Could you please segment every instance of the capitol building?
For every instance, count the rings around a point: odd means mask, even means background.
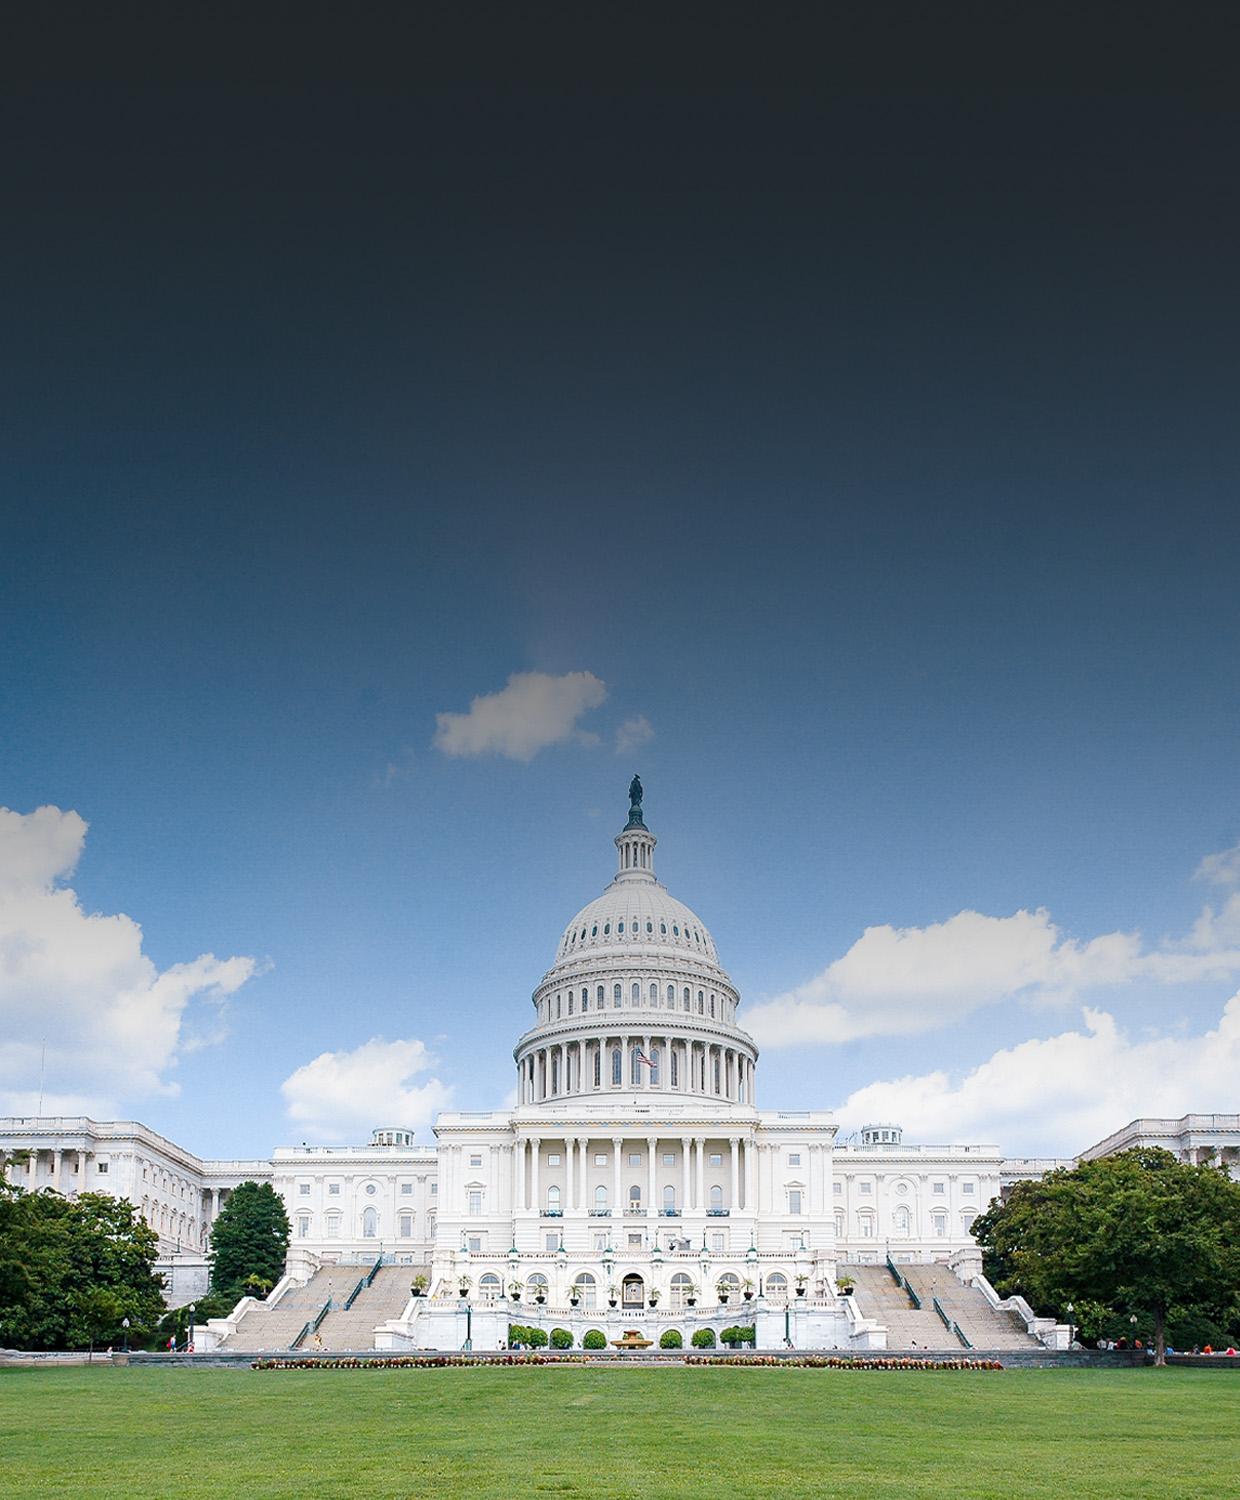
[[[997,1300],[986,1285],[970,1226],[1007,1184],[1066,1163],[1003,1157],[994,1143],[906,1143],[898,1122],[874,1121],[842,1141],[831,1113],[759,1107],[759,1050],[744,1028],[743,1003],[704,921],[661,884],[636,776],[611,882],[564,927],[513,1050],[516,1104],[502,1111],[444,1111],[434,1125],[434,1146],[420,1145],[400,1121],[381,1126],[363,1146],[281,1148],[262,1160],[207,1162],[135,1123],[60,1119],[0,1119],[0,1153],[31,1153],[7,1171],[22,1186],[114,1192],[131,1199],[158,1233],[170,1300],[181,1304],[204,1292],[210,1224],[233,1187],[245,1180],[272,1182],[286,1204],[292,1231],[286,1276],[265,1304],[250,1300],[202,1332],[200,1347],[281,1348],[314,1317],[328,1347],[459,1349],[502,1345],[510,1322],[605,1332],[679,1330],[752,1322],[761,1346],[883,1347],[904,1314],[884,1300],[887,1281],[951,1341],[969,1342],[967,1290],[979,1300],[975,1316],[1005,1317],[1028,1340],[1055,1341],[1054,1329]],[[1115,1139],[1136,1145],[1153,1137],[1191,1161],[1210,1149],[1235,1162],[1240,1131],[1238,1116],[1190,1116],[1181,1121],[1137,1121]],[[923,1308],[915,1289],[928,1274],[939,1316]]]

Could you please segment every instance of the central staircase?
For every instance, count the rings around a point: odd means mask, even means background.
[[[854,1300],[859,1312],[887,1326],[889,1350],[923,1349],[959,1353],[968,1348],[991,1350],[1041,1347],[1016,1313],[995,1310],[980,1289],[963,1283],[946,1264],[896,1266],[902,1284],[898,1282],[888,1266],[848,1266],[840,1270],[855,1282]]]

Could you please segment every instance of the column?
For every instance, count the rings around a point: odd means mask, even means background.
[[[729,1206],[731,1213],[735,1214],[739,1207],[739,1140],[736,1136],[729,1139],[731,1158],[730,1164],[731,1168],[730,1197]]]
[[[682,1159],[682,1182],[679,1206],[683,1215],[687,1215],[692,1206],[691,1179],[691,1152],[692,1142],[690,1137],[681,1137]]]
[[[530,1142],[532,1152],[531,1171],[531,1206],[536,1210],[541,1211],[541,1203],[539,1185],[539,1165],[540,1137],[531,1137]]]
[[[657,1173],[656,1168],[658,1139],[654,1138],[647,1138],[648,1158],[648,1192],[649,1198],[647,1210],[648,1214],[657,1214],[659,1207],[657,1200]]]
[[[50,1186],[59,1193],[61,1186],[62,1151],[58,1149],[53,1149],[52,1154],[51,1182]]]
[[[745,1171],[744,1178],[744,1191],[745,1199],[744,1206],[747,1213],[753,1213],[756,1200],[756,1181],[754,1151],[754,1138],[750,1136],[745,1139],[744,1150]]]
[[[565,1143],[566,1174],[565,1207],[569,1210],[576,1210],[578,1206],[577,1199],[576,1152],[576,1138],[571,1136],[565,1136]]]
[[[703,1137],[696,1137],[695,1141],[697,1157],[696,1164],[696,1208],[704,1213],[706,1206],[704,1176],[704,1167],[705,1155],[704,1151],[705,1141]]]
[[[643,1036],[642,1041],[642,1047],[643,1055],[648,1058],[652,1058],[652,1045],[651,1038],[648,1034]],[[647,1066],[644,1074],[645,1086],[648,1090],[652,1085],[653,1077],[653,1067]]]
[[[79,1191],[88,1191],[88,1182],[87,1178],[88,1170],[88,1159],[89,1153],[85,1149],[78,1151],[79,1181]]]
[[[622,1139],[613,1137],[612,1141],[613,1159],[613,1201],[612,1212],[613,1216],[622,1215],[624,1206],[622,1196],[621,1159]]]

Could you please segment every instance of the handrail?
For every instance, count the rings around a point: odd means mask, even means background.
[[[970,1349],[974,1347],[972,1343],[964,1333],[957,1322],[953,1320],[951,1326],[953,1331],[959,1339],[964,1347]]]
[[[384,1263],[384,1258],[381,1254],[365,1278],[365,1285],[370,1287]]]
[[[951,1326],[951,1319],[936,1296],[932,1300],[934,1309],[946,1327],[950,1330]]]
[[[368,1278],[362,1276],[353,1288],[344,1302],[342,1310],[346,1311],[350,1309],[354,1301],[357,1297],[368,1284]]]
[[[974,1347],[961,1328],[957,1321],[953,1319],[943,1307],[938,1298],[934,1296],[933,1305],[935,1310],[947,1329],[955,1335],[963,1347],[968,1348]]]
[[[906,1278],[902,1275],[888,1254],[886,1261],[886,1266],[896,1283],[907,1295],[914,1309],[922,1310],[922,1303],[920,1297]]]
[[[313,1319],[304,1324],[289,1346],[290,1351],[300,1347],[303,1340],[317,1330],[331,1309],[331,1299],[328,1298]]]

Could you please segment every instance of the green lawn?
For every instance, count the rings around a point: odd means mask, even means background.
[[[935,1374],[674,1368],[625,1370],[546,1368],[273,1373],[108,1368],[0,1371],[0,1491],[6,1496],[171,1496],[458,1497],[504,1500],[523,1494],[673,1500],[689,1497],[1026,1497],[1236,1496],[1240,1476],[1240,1375],[1182,1370],[1086,1371],[1062,1370]]]

